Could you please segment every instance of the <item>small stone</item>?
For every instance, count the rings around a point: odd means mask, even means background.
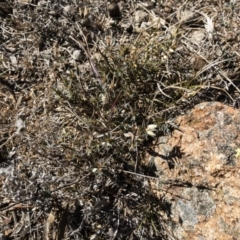
[[[199,45],[203,44],[204,40],[206,36],[206,35],[203,29],[198,29],[200,30],[196,30],[191,33],[190,38],[190,39],[194,44]]]
[[[123,22],[121,23],[120,24],[121,28],[125,29],[128,33],[131,33],[133,30],[133,25],[129,22]]]
[[[196,54],[193,58],[193,68],[195,71],[199,71],[200,70],[207,64],[205,60],[199,56],[197,55]]]
[[[164,8],[164,10],[166,13],[170,13],[171,12],[171,8],[167,6]]]
[[[70,5],[66,5],[63,9],[65,13],[69,13],[71,10],[71,6]]]
[[[135,12],[134,15],[134,19],[136,23],[138,23],[147,22],[148,14],[146,12],[139,10]]]
[[[159,8],[155,8],[152,10],[154,14],[160,16],[161,14],[161,12]]]
[[[79,50],[75,50],[72,55],[72,58],[77,61],[78,60],[79,60],[81,55],[81,51]]]
[[[10,59],[13,65],[17,65],[17,60],[15,56],[10,56]]]

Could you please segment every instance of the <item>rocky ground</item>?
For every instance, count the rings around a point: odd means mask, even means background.
[[[200,239],[239,239],[238,197],[239,187],[236,183],[239,177],[238,132],[240,53],[239,38],[239,17],[240,3],[236,1],[160,1],[104,1],[76,1],[6,0],[0,2],[0,175],[0,227],[2,239]]]

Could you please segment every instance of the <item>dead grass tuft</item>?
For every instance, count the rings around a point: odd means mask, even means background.
[[[2,179],[0,199],[0,231],[10,239],[169,239],[174,239],[174,234],[168,231],[168,224],[174,224],[171,220],[171,204],[155,196],[147,180],[155,177],[155,166],[145,166],[144,157],[160,135],[169,134],[174,126],[170,124],[170,120],[185,112],[196,104],[205,101],[219,101],[232,105],[236,105],[239,95],[239,68],[238,19],[239,2],[231,5],[205,1],[200,1],[195,5],[190,1],[174,1],[170,4],[159,1],[148,5],[134,1],[126,1],[109,7],[107,1],[76,3],[76,1],[22,1],[6,1],[6,5],[0,5],[1,28],[0,41],[0,172]]]

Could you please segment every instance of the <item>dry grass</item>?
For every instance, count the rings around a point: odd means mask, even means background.
[[[239,3],[234,4],[201,2],[194,5],[189,1],[174,1],[170,4],[158,1],[159,13],[149,10],[137,1],[126,1],[123,5],[121,18],[110,18],[107,1],[80,3],[70,1],[59,1],[27,3],[9,1],[10,12],[1,12],[0,57],[0,159],[2,163],[0,174],[10,173],[2,179],[0,199],[0,231],[10,239],[123,239],[174,239],[173,234],[168,231],[168,224],[174,224],[170,218],[171,204],[163,199],[158,199],[153,193],[148,183],[149,177],[156,177],[154,165],[146,166],[144,156],[156,142],[158,136],[170,133],[174,126],[170,124],[170,120],[185,112],[199,102],[208,101],[220,101],[230,105],[238,104],[239,90],[239,47],[238,34],[239,18]],[[138,10],[145,11],[148,15],[146,27],[134,24],[134,13]],[[132,22],[133,28],[124,28],[122,24]]]

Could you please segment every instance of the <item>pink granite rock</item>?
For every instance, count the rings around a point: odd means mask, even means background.
[[[149,155],[149,161],[154,160],[159,178],[159,180],[152,180],[152,186],[156,194],[164,198],[172,204],[171,208],[172,214],[171,216],[175,223],[168,227],[173,233],[177,239],[225,240],[229,239],[240,239],[240,110],[216,102],[209,102],[199,104],[185,115],[177,118],[174,123],[179,126],[179,130],[175,129],[170,137],[161,137],[153,155]],[[163,184],[164,181],[170,181],[171,184]]]

